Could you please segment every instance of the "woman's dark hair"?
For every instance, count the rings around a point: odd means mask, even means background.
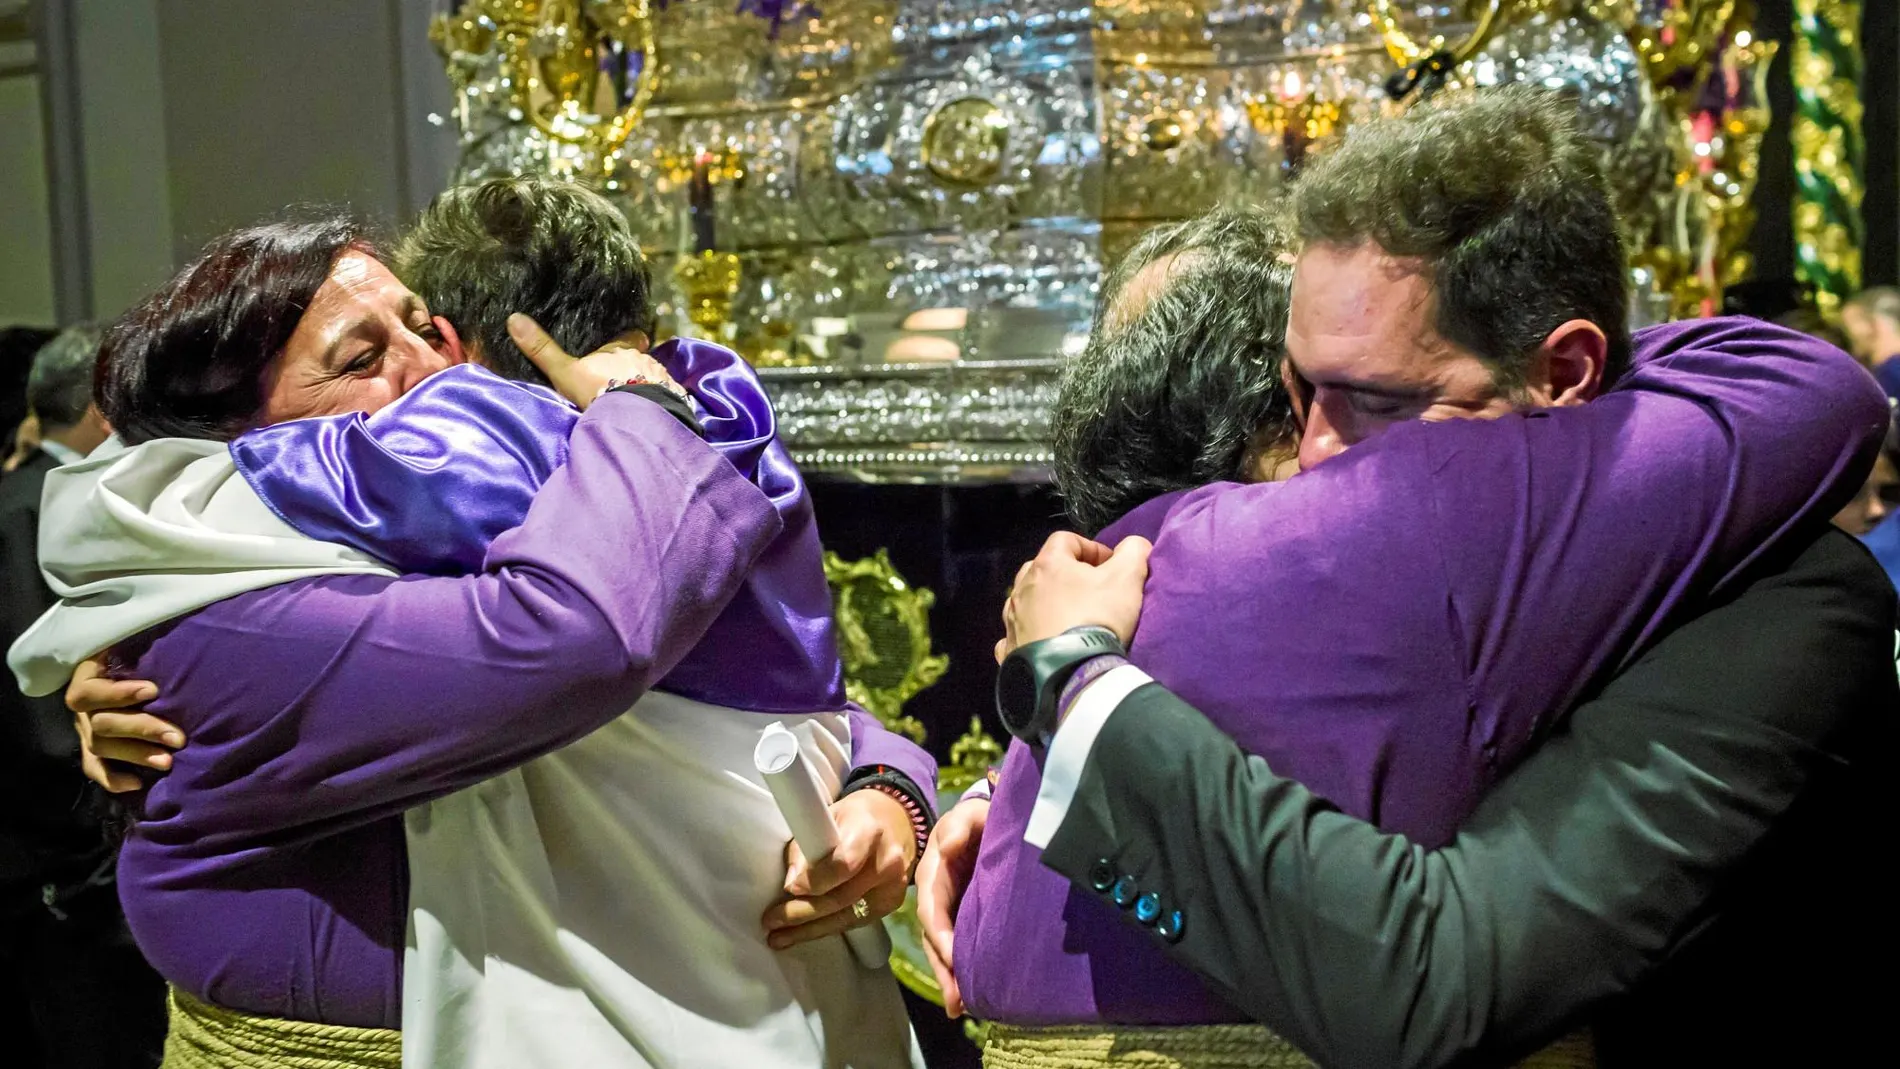
[[[1224,480],[1246,480],[1255,458],[1292,445],[1296,432],[1291,403],[1281,373],[1292,269],[1282,261],[1288,245],[1274,219],[1259,208],[1224,208],[1194,220],[1151,230],[1103,280],[1092,334],[1085,348],[1065,366],[1052,415],[1054,478],[1070,517],[1092,534],[1154,496]],[[1166,277],[1130,290],[1145,269],[1161,264]]]
[[[271,362],[280,355],[338,256],[351,249],[374,253],[360,226],[345,216],[329,216],[305,221],[272,223],[234,231],[213,240],[193,263],[110,326],[101,341],[94,395],[102,413],[127,445],[169,436],[228,441],[252,426],[265,401],[264,379]]]

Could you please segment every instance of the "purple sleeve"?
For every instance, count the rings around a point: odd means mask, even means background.
[[[1874,461],[1888,420],[1886,400],[1872,377],[1845,353],[1806,335],[1747,318],[1687,321],[1646,331],[1638,339],[1637,366],[1615,391],[1585,406],[1539,413],[1474,436],[1463,426],[1429,438],[1431,464],[1448,477],[1434,481],[1435,530],[1451,584],[1451,608],[1480,709],[1482,735],[1504,765],[1527,748],[1537,731],[1580,699],[1590,683],[1623,668],[1687,607],[1724,593],[1749,565],[1784,545],[1797,526],[1824,522],[1856,493]],[[1508,490],[1495,511],[1515,524],[1477,516],[1469,501]]]
[[[148,639],[131,672],[157,682],[161,696],[150,709],[182,725],[193,740],[149,793],[140,835],[192,853],[212,854],[335,833],[473,784],[578,739],[618,716],[695,644],[780,528],[777,514],[760,490],[661,408],[634,396],[610,395],[597,401],[574,429],[569,463],[551,476],[520,527],[494,540],[480,574],[466,577],[325,577],[262,590],[211,606]]]
[[[851,765],[855,768],[883,765],[904,773],[919,787],[934,815],[936,808],[938,766],[934,758],[919,745],[887,728],[875,717],[855,704],[848,706],[852,745]]]
[[[1203,709],[1253,710],[1223,723],[1244,746],[1286,766],[1346,809],[1433,845],[1445,839],[1487,786],[1602,676],[1627,662],[1683,606],[1711,596],[1802,522],[1824,522],[1864,478],[1885,427],[1886,403],[1872,378],[1845,354],[1803,335],[1747,319],[1677,323],[1641,334],[1638,365],[1621,387],[1587,405],[1477,421],[1403,425],[1285,484],[1197,490],[1175,506],[1158,540],[1135,659],[1165,685]],[[1203,618],[1208,604],[1225,605],[1217,621]]]

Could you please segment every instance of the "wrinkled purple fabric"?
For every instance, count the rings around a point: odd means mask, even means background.
[[[567,457],[568,438],[579,414],[550,389],[503,380],[478,367],[465,366],[438,373],[374,416],[351,414],[293,421],[249,432],[232,443],[231,452],[246,480],[286,522],[311,538],[353,546],[408,573],[455,575],[475,572],[494,537],[520,524],[536,492]],[[773,409],[752,369],[732,351],[703,341],[681,340],[664,343],[651,354],[688,390],[711,445],[770,498],[785,527],[703,641],[660,684],[658,689],[714,704],[777,714],[842,707],[842,676],[811,499],[801,475],[775,432]]]

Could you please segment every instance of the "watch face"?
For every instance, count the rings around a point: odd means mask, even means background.
[[[1034,673],[1024,658],[1012,653],[999,667],[995,691],[999,716],[1005,728],[1014,736],[1033,742],[1025,733],[1031,730],[1038,703],[1038,697]]]

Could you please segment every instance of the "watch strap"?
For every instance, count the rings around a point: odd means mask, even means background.
[[[1021,646],[1010,653],[998,677],[998,708],[1006,727],[1017,737],[1033,744],[1044,745],[1057,726],[1063,689],[1077,669],[1089,661],[1106,654],[1124,653],[1119,637],[1107,627],[1083,626]],[[1033,707],[1016,709],[1017,700],[1006,701],[1005,689],[1020,697],[1020,686],[1004,687],[1005,673],[1018,680],[1025,671],[1030,677]]]
[[[611,386],[602,393],[624,393],[643,398],[658,405],[702,439],[706,437],[706,433],[686,398],[662,385],[648,382],[630,382]]]
[[[1057,708],[1057,726],[1066,719],[1071,708],[1082,692],[1093,682],[1114,669],[1132,663],[1121,654],[1105,653],[1094,657],[1079,665],[1062,688]]]

